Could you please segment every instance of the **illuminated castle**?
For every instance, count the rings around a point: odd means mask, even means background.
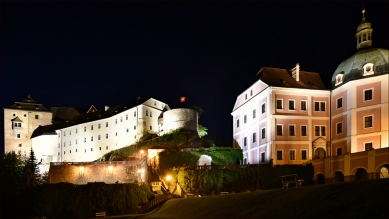
[[[298,63],[292,70],[263,67],[256,75],[255,82],[237,97],[232,113],[234,146],[243,149],[244,163],[264,163],[272,159],[274,164],[298,164],[310,162],[310,160],[343,156],[338,168],[324,160],[314,171],[321,174],[326,178],[334,178],[337,171],[346,176],[355,174],[358,168],[363,168],[368,173],[374,175],[377,170],[384,166],[389,167],[389,157],[388,150],[389,140],[388,129],[389,123],[388,108],[389,64],[389,51],[385,49],[372,47],[372,32],[371,23],[367,22],[363,11],[362,23],[358,26],[356,35],[357,43],[357,52],[342,62],[335,71],[332,78],[332,90],[327,90],[323,84],[318,73],[301,71]],[[376,160],[347,161],[349,155],[364,151],[369,151],[369,156]],[[378,150],[374,153],[374,149],[384,149],[380,156]],[[329,170],[325,165],[332,166]]]

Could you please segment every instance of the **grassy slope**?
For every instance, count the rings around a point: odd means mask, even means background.
[[[150,218],[252,218],[354,218],[389,218],[389,179],[384,179],[380,180],[371,180],[359,181],[348,183],[341,183],[302,187],[302,188],[279,189],[236,194],[211,196],[198,198],[176,199],[167,201],[162,207],[145,217]]]

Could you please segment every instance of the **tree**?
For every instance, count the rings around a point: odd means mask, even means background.
[[[200,138],[201,138],[208,134],[207,131],[208,129],[205,127],[199,124],[198,125],[198,134]]]
[[[34,179],[35,179],[35,182],[38,182],[40,175],[39,169],[38,162],[35,156],[35,154],[32,148],[30,150],[30,155],[27,161],[26,162],[24,170],[24,174],[27,176],[30,176],[28,175],[32,174]]]

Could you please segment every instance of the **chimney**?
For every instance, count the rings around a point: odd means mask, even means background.
[[[300,68],[299,63],[296,63],[296,66],[291,70],[292,74],[292,77],[297,81],[299,81],[299,74]]]
[[[105,105],[105,110],[106,112],[109,108],[109,106]]]

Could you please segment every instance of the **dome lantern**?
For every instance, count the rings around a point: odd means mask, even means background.
[[[362,14],[363,15],[361,24],[358,26],[356,35],[355,35],[357,39],[357,48],[358,50],[364,48],[372,46],[372,34],[373,30],[371,27],[371,23],[367,22],[365,16],[365,10],[363,7]]]

